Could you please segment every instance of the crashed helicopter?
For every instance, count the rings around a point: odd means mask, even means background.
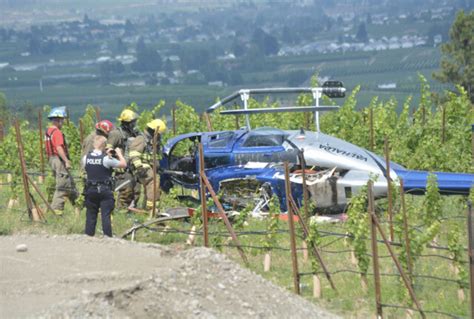
[[[202,143],[203,148],[205,172],[215,191],[219,191],[224,202],[236,206],[244,206],[253,201],[255,205],[254,214],[267,205],[273,193],[279,198],[281,206],[285,211],[284,162],[289,162],[291,166],[290,182],[293,196],[301,206],[303,197],[302,170],[305,170],[307,190],[318,211],[337,213],[344,211],[351,199],[372,177],[376,177],[374,184],[374,193],[376,198],[387,197],[387,177],[396,182],[402,180],[406,192],[415,193],[424,193],[429,172],[409,170],[393,162],[389,163],[389,173],[384,159],[374,153],[345,141],[320,132],[319,121],[319,112],[337,110],[339,106],[320,106],[319,101],[323,94],[333,98],[345,97],[345,89],[341,81],[327,81],[321,87],[309,88],[281,88],[240,90],[209,107],[206,112],[210,113],[239,97],[243,102],[243,109],[221,110],[220,115],[245,115],[246,127],[238,130],[191,133],[177,136],[169,140],[163,150],[163,157],[160,164],[162,170],[161,181],[162,190],[167,191],[175,184],[191,189],[199,188],[199,165],[198,143]],[[316,127],[316,131],[294,130],[282,130],[274,128],[250,128],[249,115],[270,112],[314,112]],[[268,108],[248,108],[249,95],[283,94],[281,93],[311,93],[315,101],[315,105]],[[467,194],[474,183],[474,174],[435,172],[440,192],[447,194]],[[183,154],[183,149],[190,150]]]

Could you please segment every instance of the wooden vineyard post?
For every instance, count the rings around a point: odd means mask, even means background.
[[[299,151],[299,158],[302,174],[302,180],[304,211],[304,216],[299,216],[299,218],[304,218],[306,224],[308,224],[309,220],[309,199],[307,186],[306,181],[306,163],[304,155],[304,149],[302,148],[300,153]],[[303,240],[303,244],[302,242],[303,248],[303,261],[306,262],[308,261],[308,253],[306,240]]]
[[[237,114],[235,117],[235,129],[238,130],[240,129],[239,117]]]
[[[468,200],[468,214],[467,218],[468,236],[468,252],[469,262],[470,284],[470,292],[471,318],[474,318],[474,227],[473,223],[474,219],[472,208],[472,202]]]
[[[4,124],[3,120],[0,120],[0,141],[1,143],[4,139]]]
[[[26,203],[29,216],[33,221],[40,221],[40,213],[37,208],[33,209],[33,203],[30,194],[29,190],[29,186],[27,174],[23,148],[21,137],[21,131],[19,125],[18,120],[15,120],[14,125],[15,125],[16,137],[17,144],[20,161],[21,172],[23,184],[23,188],[25,197],[25,203]]]
[[[388,239],[387,238],[383,229],[379,222],[375,212],[369,212],[372,218],[372,221],[375,225],[382,238],[385,245],[397,269],[400,274],[404,284],[407,289],[412,300],[416,306],[421,317],[424,319],[426,318],[426,316],[422,309],[411,284],[395,254]]]
[[[426,103],[422,103],[421,107],[422,109],[422,125],[425,126],[426,118],[426,113],[425,106],[424,104]]]
[[[153,183],[152,210],[150,211],[149,218],[151,219],[156,215],[156,211],[157,189],[157,142],[159,133],[157,128],[154,133],[153,140],[152,160],[153,160],[152,166],[153,172]]]
[[[474,163],[474,124],[472,124],[471,127],[471,149],[472,159],[472,163]]]
[[[408,277],[410,278],[410,282],[411,282],[412,274],[412,268],[411,251],[409,234],[408,221],[407,211],[406,210],[404,188],[403,180],[400,180],[400,193],[402,210],[403,216],[403,220],[404,236],[406,251],[407,261],[407,265]]]
[[[442,132],[441,141],[443,145],[445,143],[446,135],[446,106],[443,106],[442,109]]]
[[[190,246],[193,246],[195,241],[196,233],[196,227],[194,224],[191,228],[190,232],[187,239],[186,244]]]
[[[350,252],[350,256],[351,264],[355,266],[357,266],[358,263],[357,258],[355,254],[355,251],[352,249]]]
[[[393,210],[392,203],[393,198],[392,197],[391,176],[390,171],[390,153],[388,137],[386,135],[385,138],[385,143],[384,148],[385,148],[386,170],[387,188],[388,210],[389,225],[390,233],[390,241],[394,242],[393,214]]]
[[[307,263],[309,258],[308,253],[308,246],[305,239],[304,241],[303,239],[302,244],[302,246],[301,246],[303,258],[303,263]]]
[[[317,299],[321,298],[322,294],[322,289],[320,277],[316,274],[314,274],[313,277],[313,297]]]
[[[172,124],[173,136],[176,136],[176,106],[173,106],[172,109]]]
[[[246,266],[249,266],[248,260],[244,252],[229,220],[222,205],[219,200],[213,188],[204,172],[203,172],[201,176],[203,182],[204,182],[205,186],[209,192],[217,209],[219,213],[219,217],[223,220],[226,227],[228,231],[231,236],[232,240],[235,244],[240,255]]]
[[[323,271],[333,290],[337,291],[337,290],[332,279],[330,274],[317,248],[314,244],[315,243],[310,242],[313,254],[317,259],[320,264]],[[302,218],[298,218],[298,220],[303,230],[304,235],[306,238],[309,237],[309,230],[307,226]],[[293,209],[297,214],[298,216],[302,214],[300,214],[296,204],[290,193],[290,205],[291,203]]]
[[[96,119],[97,122],[100,122],[101,120],[100,107],[95,107]]]
[[[213,131],[212,124],[209,114],[206,111],[203,115],[205,121],[207,126],[208,131]]]
[[[69,127],[70,119],[69,121],[70,117],[69,110],[66,106],[66,125],[68,125]]]
[[[270,251],[266,251],[264,256],[264,260],[263,264],[264,268],[264,272],[266,272],[270,271],[271,265],[271,253]]]
[[[84,125],[82,119],[79,120],[79,125],[80,141],[81,147],[83,146],[84,142]]]
[[[370,111],[369,115],[370,121],[370,151],[372,151],[373,153],[375,146],[374,127],[373,116],[374,116],[373,112],[373,108],[371,107],[370,106]]]
[[[44,139],[42,127],[42,113],[41,109],[39,109],[38,114],[38,118],[39,138],[39,143],[40,163],[40,171],[39,182],[42,183],[44,182],[45,166],[44,153],[44,149],[43,145]]]
[[[308,223],[309,219],[309,199],[307,186],[306,181],[306,163],[304,155],[304,149],[301,149],[301,151],[299,154],[299,159],[302,172],[303,199],[304,209],[304,218],[306,223]]]
[[[31,184],[37,193],[43,201],[48,209],[52,212],[54,213],[54,211],[52,207],[50,205],[46,198],[41,192],[37,185],[35,185],[30,176],[26,175]],[[44,220],[44,216],[39,216],[42,217]]]
[[[293,210],[290,203],[291,203],[290,199],[291,195],[291,189],[289,177],[289,171],[288,162],[285,162],[285,186],[286,202],[288,214],[288,221],[290,236],[290,246],[291,250],[292,264],[294,284],[294,289],[296,294],[300,294],[300,282],[299,277],[297,256],[296,249],[296,241],[295,236],[294,217]]]
[[[202,177],[204,173],[204,160],[203,147],[201,142],[199,145],[199,161],[200,183],[200,189],[201,205],[203,224],[203,235],[204,245],[205,247],[209,247],[208,224],[208,219],[206,199],[206,191],[205,184]]]
[[[373,218],[374,213],[375,215],[374,208],[373,181],[371,179],[368,183],[368,207],[369,213],[368,213],[371,231],[371,248],[372,246],[374,280],[375,292],[376,312],[377,318],[383,318],[383,314],[381,300],[381,290],[380,281],[379,262],[378,256],[377,237],[377,230]]]
[[[9,202],[8,201],[7,208],[8,210],[13,208],[15,206],[19,204],[19,202],[17,198],[10,197]],[[7,184],[11,184],[12,182],[12,175],[11,173],[7,173],[6,176],[6,180]]]
[[[302,113],[304,114],[304,124],[305,130],[309,130],[310,126],[310,119],[311,113],[307,112]]]
[[[20,159],[20,165],[23,185],[23,189],[25,197],[25,202],[27,206],[28,213],[30,218],[33,219],[32,210],[32,203],[30,195],[27,177],[25,176],[26,172],[26,167],[24,167],[24,160],[22,152],[21,143],[20,139],[21,133],[18,122],[18,120],[15,120],[14,125],[15,129],[17,146]]]

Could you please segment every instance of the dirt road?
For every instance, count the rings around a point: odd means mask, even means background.
[[[240,318],[244,317],[271,318],[337,318],[326,311],[286,290],[276,286],[257,275],[229,260],[224,256],[206,248],[196,248],[185,250],[157,245],[134,243],[118,239],[90,238],[78,235],[64,236],[21,235],[0,237],[0,318],[25,317],[62,318],[97,318],[101,317],[120,318]],[[17,252],[16,247],[21,244],[27,245],[27,252]]]

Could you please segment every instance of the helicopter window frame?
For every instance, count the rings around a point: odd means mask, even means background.
[[[258,148],[279,147],[283,147],[283,145],[288,138],[289,134],[284,131],[278,129],[272,128],[261,128],[250,131],[241,144],[240,147],[245,148]]]
[[[207,141],[209,149],[219,149],[226,148],[236,135],[234,132],[228,131],[226,132],[221,132],[208,136],[208,141]]]

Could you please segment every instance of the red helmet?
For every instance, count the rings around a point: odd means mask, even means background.
[[[108,120],[101,120],[101,121],[96,123],[95,127],[96,129],[101,131],[106,134],[109,134],[112,130],[114,127],[113,123]]]

